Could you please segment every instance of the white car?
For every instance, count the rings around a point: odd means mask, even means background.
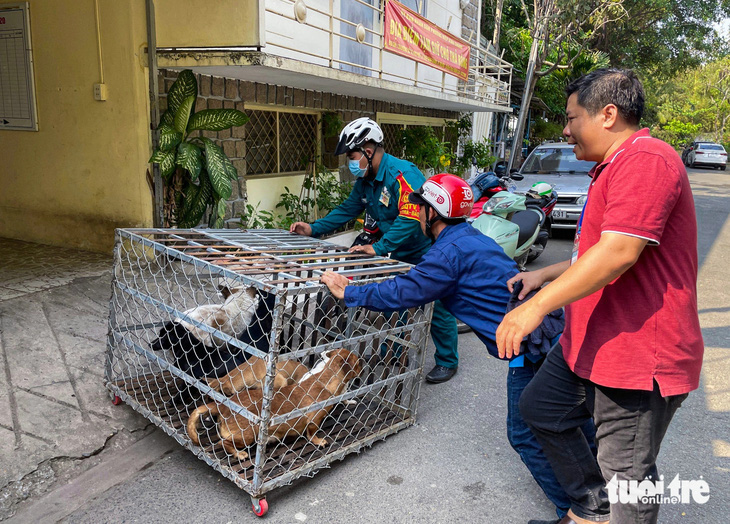
[[[700,142],[687,153],[687,165],[691,167],[706,166],[715,168],[725,171],[727,162],[727,153],[721,144],[706,142]]]

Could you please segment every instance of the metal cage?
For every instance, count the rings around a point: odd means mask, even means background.
[[[255,514],[266,512],[264,494],[301,476],[311,476],[329,463],[415,423],[426,339],[433,306],[382,313],[344,306],[318,279],[325,270],[333,270],[350,278],[354,286],[406,272],[411,266],[391,259],[350,253],[340,246],[278,230],[195,230],[129,229],[116,231],[105,382],[116,402],[124,401],[251,495]]]

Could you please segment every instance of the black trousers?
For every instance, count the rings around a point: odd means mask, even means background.
[[[674,414],[688,394],[662,397],[655,381],[653,391],[631,390],[604,387],[581,378],[571,371],[564,360],[562,347],[558,344],[551,350],[543,364],[520,398],[519,407],[525,421],[540,442],[558,480],[571,501],[571,508],[577,516],[594,521],[611,520],[611,524],[657,523],[659,504],[610,504],[605,485],[616,475],[618,480],[631,480],[658,479],[656,461],[663,437]],[[592,416],[595,423],[598,454],[595,458],[580,428]]]

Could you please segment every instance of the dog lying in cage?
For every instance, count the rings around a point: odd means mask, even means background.
[[[262,389],[266,371],[266,361],[256,356],[250,356],[247,361],[241,364],[222,377],[213,379],[207,379],[208,385],[217,391],[227,396],[231,396],[245,389]],[[274,379],[274,388],[279,389],[298,381],[309,371],[307,367],[295,360],[283,360],[276,363],[276,373]]]
[[[186,316],[220,331],[262,351],[269,352],[269,337],[272,327],[272,312],[276,298],[275,294],[258,291],[255,287],[236,287],[224,284],[219,287],[225,301],[221,304],[208,304],[189,309],[184,312]],[[222,377],[238,366],[246,366],[247,354],[238,348],[218,339],[212,334],[180,318],[166,322],[159,332],[157,339],[152,342],[151,349],[155,351],[169,350],[173,353],[176,367],[198,379]],[[172,404],[187,403],[193,400],[194,396],[190,388],[184,388],[177,397],[172,399]],[[256,373],[262,377],[265,373],[265,364],[262,373]],[[260,371],[260,363],[254,370]]]
[[[315,403],[326,400],[343,393],[351,381],[360,375],[362,368],[360,358],[353,352],[343,349],[336,349],[323,353],[321,362],[295,384],[275,390],[270,407],[271,416],[287,414],[296,409],[303,409]],[[243,416],[231,412],[228,407],[212,402],[198,407],[191,414],[187,424],[187,432],[195,445],[200,445],[199,432],[200,418],[209,414],[217,419],[217,430],[226,452],[242,460],[248,458],[248,452],[244,449],[253,445],[258,437],[259,426],[252,423]],[[330,405],[296,418],[269,427],[269,441],[281,441],[288,437],[304,436],[315,445],[322,447],[328,444],[327,439],[315,436],[327,414],[333,409],[334,405]],[[230,399],[250,412],[260,416],[263,402],[263,390],[248,390],[234,394]]]

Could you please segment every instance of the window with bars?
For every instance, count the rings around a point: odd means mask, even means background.
[[[292,112],[276,110],[249,109],[245,111],[249,118],[245,128],[245,154],[247,175],[272,175],[304,172],[310,162],[318,157],[319,119],[317,113]]]
[[[386,152],[399,157],[403,155],[403,149],[400,142],[400,133],[404,128],[404,124],[387,124],[383,123],[381,127],[384,137],[383,145]]]

